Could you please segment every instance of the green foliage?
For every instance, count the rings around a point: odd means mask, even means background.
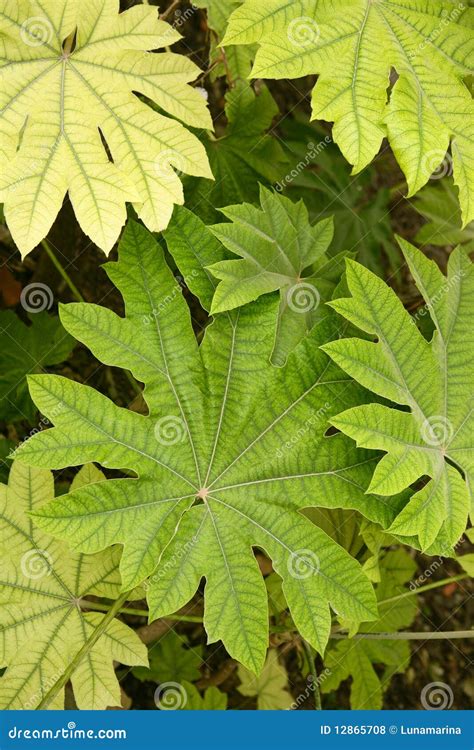
[[[416,283],[425,300],[435,331],[430,342],[424,338],[394,292],[369,271],[353,261],[348,261],[347,278],[351,297],[330,303],[333,308],[377,341],[350,338],[327,344],[322,347],[343,369],[367,388],[405,408],[401,409],[377,403],[352,408],[331,419],[332,424],[354,439],[360,447],[386,451],[375,471],[368,491],[390,496],[426,477],[430,478],[414,495],[388,529],[411,544],[415,536],[423,549],[433,553],[437,550],[449,555],[466,527],[474,467],[472,403],[469,396],[473,390],[472,354],[474,350],[472,315],[474,272],[468,257],[459,248],[450,255],[447,279],[437,266],[409,243],[401,240],[401,247]]]
[[[142,681],[154,681],[159,683],[174,682],[181,683],[185,681],[192,682],[198,680],[201,676],[199,668],[202,663],[202,646],[198,645],[189,648],[185,637],[179,635],[174,631],[169,631],[159,642],[151,645],[149,653],[150,668],[139,667],[133,668],[133,674]]]
[[[29,373],[41,372],[43,368],[61,363],[70,355],[74,342],[70,335],[66,333],[58,318],[45,312],[36,313],[29,316],[30,325],[25,325],[12,311],[1,311],[0,316],[0,420],[11,421],[26,420],[31,422],[34,418],[36,410],[28,392],[26,377]]]
[[[10,475],[9,486],[0,484],[0,544],[2,564],[0,587],[1,608],[0,623],[0,666],[8,668],[0,681],[0,705],[2,709],[35,709],[60,677],[103,618],[98,612],[87,611],[86,597],[99,596],[113,599],[120,593],[120,578],[118,568],[119,553],[117,547],[88,557],[71,552],[63,541],[54,540],[38,528],[29,514],[54,496],[53,478],[51,472],[14,463]],[[100,709],[120,705],[120,690],[113,668],[113,660],[126,664],[147,664],[147,650],[134,632],[115,618],[70,677],[77,706],[82,709]],[[97,469],[85,467],[77,476],[72,488],[105,479]],[[62,690],[50,707],[58,709],[64,708],[64,694]]]
[[[325,438],[328,420],[344,405],[360,402],[362,391],[318,348],[337,334],[335,315],[319,323],[289,358],[285,368],[277,369],[268,362],[275,335],[276,304],[267,297],[232,314],[220,314],[207,329],[198,349],[181,290],[163,260],[162,252],[143,227],[130,222],[121,245],[120,262],[108,265],[108,273],[125,298],[126,318],[91,304],[71,304],[61,309],[62,324],[104,362],[129,369],[145,386],[144,397],[150,411],[147,417],[118,407],[93,389],[56,376],[33,376],[30,380],[34,401],[56,426],[32,437],[16,451],[24,462],[57,469],[93,460],[109,468],[132,470],[137,478],[116,479],[81,488],[37,510],[34,516],[44,529],[70,542],[76,550],[92,553],[119,542],[124,548],[120,567],[125,591],[152,575],[146,587],[151,620],[177,611],[193,596],[203,575],[206,579],[204,623],[210,643],[221,639],[231,655],[256,673],[262,668],[268,644],[268,610],[266,590],[251,546],[264,548],[282,579],[284,592],[298,630],[317,650],[324,651],[331,625],[330,604],[342,616],[358,622],[376,617],[372,587],[357,563],[325,533],[300,514],[299,509],[314,505],[356,507],[385,526],[393,519],[399,504],[397,499],[381,502],[364,494],[371,474],[371,457],[342,435]],[[196,269],[195,289],[204,288],[208,300],[213,290],[206,272]]]
[[[210,136],[203,139],[214,178],[214,183],[208,179],[190,179],[186,181],[186,206],[208,223],[220,221],[221,217],[216,209],[240,202],[258,202],[259,190],[259,182],[268,185],[278,180],[285,168],[286,160],[283,150],[278,141],[267,132],[279,110],[267,87],[263,87],[257,96],[247,83],[240,81],[227,93],[225,112],[228,124],[226,130],[218,137]]]
[[[464,225],[474,217],[474,103],[464,80],[472,70],[473,40],[471,27],[473,10],[445,0],[433,0],[429,3],[407,0],[400,4],[387,0],[297,0],[290,4],[285,0],[247,0],[232,15],[223,45],[260,43],[252,73],[255,78],[296,78],[307,75],[320,74],[313,93],[313,118],[334,122],[333,137],[357,173],[377,156],[386,135],[407,178],[410,196],[421,188],[444,160],[450,143],[455,181],[459,188]],[[391,83],[391,69],[398,73],[387,103],[387,90]]]
[[[327,131],[318,123],[307,123],[303,120],[286,118],[277,126],[285,152],[288,156],[288,164],[278,180],[277,187],[293,200],[303,197],[308,209],[312,223],[325,217],[334,217],[334,237],[330,250],[331,254],[342,252],[356,252],[357,260],[384,278],[388,268],[396,275],[400,264],[400,253],[394,241],[390,218],[390,190],[380,186],[377,172],[374,167],[365,169],[355,177],[345,159]]]
[[[48,0],[5,0],[0,13],[0,53],[2,69],[0,144],[0,197],[11,234],[23,255],[32,250],[49,232],[67,192],[83,231],[106,253],[114,246],[126,218],[126,201],[132,202],[139,216],[151,230],[165,229],[175,203],[183,203],[182,185],[172,167],[189,174],[212,178],[202,144],[183,125],[145,104],[143,96],[169,115],[191,126],[210,129],[213,125],[203,97],[188,85],[201,72],[188,58],[165,51],[158,55],[147,51],[170,46],[181,37],[170,25],[158,20],[157,8],[140,4],[119,15],[117,0]]]
[[[195,685],[184,681],[182,687],[185,692],[186,698],[184,705],[181,705],[178,710],[226,710],[227,706],[227,695],[223,693],[217,688],[212,686],[206,689],[202,696]]]
[[[463,229],[461,216],[456,189],[451,180],[447,178],[435,185],[429,185],[422,189],[413,202],[415,207],[424,217],[427,221],[416,235],[416,239],[420,244],[449,245],[465,244],[470,243],[469,247],[474,247],[474,221],[470,223]]]
[[[213,75],[226,75],[230,82],[236,79],[246,79],[250,72],[254,50],[246,46],[232,46],[225,49],[219,49],[218,44],[223,38],[227,25],[228,20],[233,11],[240,5],[240,0],[196,0],[193,5],[199,8],[207,8],[208,24],[212,31],[211,48],[211,61],[216,67]]]
[[[288,675],[284,666],[279,663],[277,650],[273,649],[269,652],[260,676],[256,676],[244,667],[239,665],[238,672],[240,683],[238,690],[244,696],[257,698],[257,708],[261,710],[285,710],[290,708],[293,703],[292,697],[288,691]]]
[[[383,694],[394,672],[404,672],[410,661],[410,650],[407,641],[352,639],[340,640],[329,648],[324,659],[324,666],[329,672],[321,684],[322,693],[328,693],[337,689],[342,681],[352,678],[350,698],[351,708],[357,710],[376,710],[382,708]],[[415,596],[382,605],[382,601],[406,592],[405,584],[409,582],[416,569],[416,565],[406,551],[400,549],[387,552],[381,561],[381,580],[376,590],[377,600],[381,603],[379,609],[380,619],[362,626],[359,633],[393,632],[411,625],[416,615],[417,607]],[[380,679],[374,665],[385,665],[386,670]]]
[[[238,260],[226,260],[210,265],[209,270],[222,282],[218,285],[210,312],[216,313],[234,309],[257,299],[263,294],[280,290],[280,303],[276,339],[272,358],[273,364],[284,365],[289,354],[311,330],[328,309],[321,304],[330,299],[343,268],[343,255],[330,260],[326,253],[333,235],[333,219],[325,219],[314,226],[310,225],[306,208],[302,200],[296,204],[263,188],[260,194],[261,210],[246,203],[228,207],[220,210],[230,222],[211,227],[214,234],[230,252],[242,258]]]

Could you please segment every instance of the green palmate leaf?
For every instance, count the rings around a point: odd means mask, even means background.
[[[327,310],[321,303],[330,299],[343,268],[343,256],[329,260],[326,253],[333,236],[333,220],[328,218],[311,227],[307,210],[302,200],[297,204],[262,187],[260,194],[261,210],[246,203],[225,208],[220,210],[231,222],[211,227],[212,231],[228,250],[242,259],[221,261],[210,266],[209,270],[221,281],[217,288],[211,309],[213,313],[234,309],[258,298],[265,293],[280,291],[280,306],[277,334],[272,360],[277,365],[284,364],[289,354]]]
[[[179,705],[178,710],[227,710],[227,695],[217,688],[212,686],[206,689],[203,695],[200,694],[196,686],[186,681],[182,682],[182,694],[186,698],[181,701],[181,705]]]
[[[146,53],[175,43],[181,36],[167,24],[158,20],[157,8],[138,5],[119,15],[119,0],[5,0],[0,11],[0,173],[0,201],[5,202],[5,214],[12,236],[23,254],[31,251],[49,231],[67,191],[82,229],[106,252],[112,248],[126,219],[126,201],[132,201],[137,213],[151,230],[161,230],[167,225],[175,203],[183,203],[182,185],[173,168],[189,174],[212,177],[202,144],[183,125],[149,107],[137,92],[165,112],[193,127],[211,128],[211,119],[201,94],[188,85],[200,72],[187,58],[167,52],[158,54]]]
[[[464,531],[469,510],[474,467],[473,404],[473,338],[472,309],[474,274],[469,258],[459,248],[451,254],[447,279],[435,264],[407,242],[401,241],[401,246],[411,272],[424,298],[435,328],[432,340],[427,342],[394,292],[369,271],[353,261],[348,261],[348,286],[353,297],[330,303],[340,313],[371,336],[377,337],[377,343],[353,338],[330,343],[322,348],[346,371],[380,396],[403,406],[403,410],[380,404],[363,405],[349,410],[332,419],[332,424],[354,439],[359,446],[386,451],[375,472],[368,490],[389,496],[427,477],[431,478],[413,496],[388,530],[401,537],[417,536],[423,549],[449,552]]]
[[[410,660],[410,651],[408,643],[404,641],[360,640],[347,639],[339,642],[328,650],[324,659],[324,664],[329,673],[321,685],[322,692],[327,693],[337,689],[342,681],[352,678],[350,698],[351,708],[357,710],[378,710],[382,708],[383,692],[395,672],[405,672]],[[387,553],[381,562],[381,581],[377,588],[377,598],[379,602],[398,595],[406,590],[405,585],[413,576],[417,566],[406,551],[400,549]],[[359,632],[392,632],[412,624],[418,608],[414,597],[408,598],[380,605],[380,619],[362,626]],[[374,667],[377,663],[388,667],[381,680]]]
[[[246,46],[232,46],[223,51],[217,48],[217,43],[223,38],[229,18],[234,10],[241,4],[241,0],[197,0],[192,4],[196,7],[207,9],[209,27],[213,33],[213,37],[211,41],[211,58],[216,67],[214,75],[225,75],[232,80],[236,78],[247,78],[250,72],[254,51]],[[217,62],[224,57],[224,61],[217,65]]]
[[[171,682],[196,681],[201,677],[199,669],[202,663],[202,646],[188,647],[186,638],[171,630],[157,643],[152,645],[149,652],[150,668],[137,667],[132,670],[134,675],[142,681],[153,681],[161,683]]]
[[[463,229],[461,216],[456,189],[451,180],[447,179],[435,185],[428,185],[418,194],[413,202],[416,209],[425,217],[427,221],[416,235],[416,241],[422,244],[445,245],[452,245],[472,243],[474,248],[474,220]]]
[[[88,606],[83,598],[90,596],[115,597],[120,593],[119,556],[117,548],[86,557],[70,551],[64,542],[52,539],[29,518],[29,513],[54,496],[53,476],[48,470],[32,469],[14,462],[10,475],[9,487],[0,484],[0,548],[1,552],[0,609],[0,666],[8,668],[0,681],[0,708],[5,709],[34,709],[67,668],[103,618],[102,613],[82,611]],[[82,709],[101,709],[120,705],[120,688],[114,672],[113,660],[129,665],[147,664],[146,648],[135,633],[115,618],[73,673],[71,679],[76,705]],[[72,485],[79,488],[84,482],[103,480],[103,475],[97,470],[84,467]],[[52,708],[64,708],[64,691],[54,701]]]
[[[276,78],[298,77],[318,73],[319,77],[313,96],[313,118],[334,121],[334,138],[356,171],[363,169],[377,154],[386,135],[407,178],[411,195],[421,188],[443,161],[451,142],[455,182],[459,186],[464,223],[474,218],[474,107],[471,95],[463,80],[473,70],[474,40],[471,29],[472,9],[446,0],[433,0],[428,3],[417,0],[298,0],[290,3],[286,0],[246,0],[231,18],[223,44],[261,44],[252,73],[253,77]],[[393,68],[398,77],[387,102],[387,94]]]
[[[31,325],[27,326],[11,311],[0,312],[0,420],[13,421],[24,419],[30,421],[34,418],[36,410],[29,395],[26,379],[27,374],[41,371],[46,367],[63,362],[72,350],[74,342],[70,335],[66,333],[58,318],[45,312],[31,314],[30,319]],[[47,288],[41,289],[41,285],[32,285],[31,291],[44,292]]]
[[[311,505],[356,507],[383,526],[389,524],[399,510],[399,500],[370,498],[365,493],[374,458],[343,435],[325,436],[329,417],[363,398],[363,393],[318,347],[337,335],[337,315],[321,322],[290,357],[283,371],[268,363],[275,334],[276,302],[267,297],[232,314],[222,314],[209,326],[198,348],[180,286],[164,262],[162,251],[143,227],[130,222],[121,244],[119,262],[108,266],[108,274],[124,295],[126,318],[93,304],[72,304],[62,308],[62,324],[106,363],[128,369],[144,384],[148,417],[118,407],[93,389],[58,376],[32,376],[31,390],[38,407],[57,425],[25,442],[17,452],[25,462],[57,469],[94,460],[107,467],[135,472],[137,478],[113,479],[65,495],[36,512],[35,517],[45,529],[70,541],[75,549],[92,553],[118,542],[124,545],[121,567],[125,591],[149,577],[147,595],[152,619],[175,612],[194,595],[202,577],[206,578],[204,622],[210,643],[221,639],[231,655],[256,672],[262,668],[268,643],[268,610],[266,589],[251,547],[265,549],[283,580],[283,589],[297,627],[318,650],[324,649],[330,630],[330,604],[343,615],[359,622],[375,616],[373,590],[357,563],[326,534],[297,511]],[[204,300],[212,297],[213,285],[205,270],[195,264],[192,289]]]
[[[284,666],[279,663],[277,651],[273,649],[269,651],[261,674],[257,677],[244,667],[239,665],[238,674],[241,683],[237,690],[244,696],[257,698],[257,708],[260,710],[285,710],[291,707],[293,700],[288,690],[288,675]]]
[[[227,93],[225,113],[228,121],[227,129],[216,139],[212,136],[205,138],[204,143],[215,179],[214,183],[207,179],[188,179],[185,191],[187,207],[192,210],[208,223],[216,222],[222,219],[217,210],[221,207],[245,201],[257,202],[259,193],[258,182],[269,185],[279,179],[286,163],[286,158],[278,141],[267,132],[279,110],[267,87],[264,86],[257,96],[247,83],[240,81]]]

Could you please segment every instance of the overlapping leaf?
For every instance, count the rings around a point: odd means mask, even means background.
[[[470,91],[463,81],[474,68],[474,38],[472,31],[472,8],[445,0],[433,0],[428,3],[415,0],[325,0],[247,0],[231,17],[224,44],[246,44],[258,42],[260,46],[252,73],[253,77],[276,78],[298,77],[318,73],[319,77],[313,96],[313,117],[334,122],[334,138],[357,172],[363,169],[377,154],[386,135],[407,178],[411,195],[421,188],[443,161],[450,143],[455,182],[459,187],[464,224],[474,218],[474,107]],[[390,84],[392,68],[398,75],[387,105],[387,90]]]
[[[58,318],[45,312],[32,314],[30,318],[30,326],[25,325],[12,311],[2,311],[0,315],[0,419],[10,421],[22,419],[32,420],[35,413],[35,408],[29,395],[26,379],[28,373],[41,372],[44,367],[63,362],[68,356],[73,347],[73,340],[64,330]]]
[[[238,690],[242,695],[249,697],[256,697],[258,710],[285,710],[290,708],[293,702],[291,695],[288,691],[288,675],[284,666],[279,663],[277,650],[273,649],[268,652],[263,670],[257,677],[244,667],[239,665],[238,672],[240,683]]]
[[[330,260],[326,253],[333,236],[333,220],[328,218],[311,227],[307,210],[302,200],[297,204],[262,187],[260,194],[261,210],[247,203],[227,207],[220,211],[232,222],[211,226],[214,235],[240,260],[225,260],[212,265],[208,268],[221,282],[217,288],[211,309],[213,313],[234,309],[258,298],[265,293],[280,291],[280,306],[277,333],[272,359],[275,364],[283,365],[289,354],[328,309],[321,303],[329,300],[341,275],[343,267],[343,254]]]
[[[397,500],[368,497],[365,492],[372,470],[371,453],[360,451],[343,435],[324,436],[331,415],[364,398],[363,393],[318,347],[338,334],[337,315],[321,322],[289,358],[285,368],[277,369],[268,363],[275,333],[277,307],[268,296],[234,313],[216,316],[198,347],[180,287],[165,264],[162,252],[145,229],[131,222],[121,245],[119,262],[108,266],[108,273],[125,298],[126,318],[93,304],[70,304],[62,309],[63,325],[105,363],[129,369],[145,386],[148,417],[118,407],[91,388],[54,376],[32,376],[30,385],[34,400],[56,426],[30,439],[17,452],[24,462],[57,469],[94,460],[105,466],[134,472],[138,478],[113,479],[64,495],[34,514],[45,529],[70,541],[77,550],[92,553],[118,542],[124,546],[121,567],[124,588],[131,588],[149,576],[147,596],[152,619],[176,611],[193,596],[203,576],[206,580],[204,621],[210,643],[221,639],[230,653],[255,672],[263,666],[268,643],[268,595],[251,547],[265,549],[282,579],[284,592],[298,629],[318,649],[323,651],[331,628],[330,603],[340,614],[359,622],[375,617],[373,590],[356,561],[298,511],[310,505],[354,507],[386,526],[398,511]],[[195,262],[189,277],[191,290],[201,295],[203,304],[213,296],[213,281]],[[183,245],[184,266],[190,260]]]
[[[400,537],[417,536],[423,549],[450,552],[464,531],[471,501],[474,464],[473,397],[473,357],[474,347],[473,322],[474,272],[468,257],[459,247],[450,257],[447,277],[419,251],[408,243],[401,240],[401,246],[411,272],[424,299],[435,328],[431,342],[425,339],[393,291],[369,271],[353,261],[348,261],[348,284],[352,297],[330,303],[336,310],[369,335],[376,338],[377,342],[351,338],[329,343],[323,347],[338,364],[367,388],[405,408],[398,409],[382,404],[363,405],[349,410],[331,419],[332,424],[354,439],[361,447],[386,451],[375,471],[368,491],[389,496],[425,478],[430,478],[413,496],[388,530]]]
[[[167,23],[158,20],[157,7],[138,5],[120,14],[117,0],[5,0],[0,11],[0,200],[5,203],[5,216],[14,239],[23,255],[33,249],[49,231],[67,191],[82,229],[107,253],[113,246],[126,219],[126,201],[130,201],[149,229],[159,231],[167,225],[175,203],[183,203],[182,185],[173,168],[189,174],[212,177],[203,146],[183,125],[146,104],[144,97],[166,113],[192,127],[211,128],[211,120],[202,95],[188,85],[200,72],[188,58],[168,52],[156,54],[149,52],[175,43],[181,36]]]
[[[351,677],[352,681],[350,697],[351,708],[355,710],[378,710],[382,709],[383,693],[394,673],[405,671],[410,659],[410,649],[407,641],[355,639],[348,639],[331,646],[324,659],[324,664],[329,673],[322,681],[321,686],[323,694],[337,689],[341,682]],[[380,603],[406,592],[405,585],[413,576],[416,565],[406,551],[399,549],[387,553],[381,563],[381,581],[377,588],[377,599]],[[380,617],[378,621],[363,625],[360,629],[360,633],[394,632],[413,623],[417,609],[416,599],[412,597],[379,605]],[[381,680],[374,667],[377,664],[386,666],[386,670]]]
[[[211,58],[216,68],[214,75],[221,75],[226,74],[231,81],[240,78],[244,79],[248,77],[251,67],[254,50],[246,46],[232,46],[223,51],[218,48],[218,44],[223,38],[229,18],[234,10],[241,4],[241,0],[196,0],[193,5],[199,8],[207,8],[208,24],[213,33],[213,38],[211,42]]]
[[[62,675],[103,618],[98,612],[83,611],[87,606],[84,598],[89,596],[116,597],[120,590],[117,548],[90,557],[71,552],[64,542],[53,539],[38,527],[28,514],[55,496],[53,478],[49,471],[29,468],[15,462],[10,473],[9,487],[0,483],[0,544],[1,558],[0,591],[0,666],[8,668],[0,681],[0,705],[2,709],[34,709]],[[147,664],[147,650],[135,633],[118,620],[113,620],[70,677],[77,706],[83,709],[104,709],[108,706],[119,706],[121,701],[119,685],[114,673],[113,660],[130,665]],[[84,467],[74,482],[75,487],[104,478],[98,470]],[[59,709],[64,708],[64,690],[50,707]]]

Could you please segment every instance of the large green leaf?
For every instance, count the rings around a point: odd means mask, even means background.
[[[360,447],[386,451],[375,471],[368,491],[390,496],[426,477],[431,478],[415,494],[388,530],[400,536],[417,535],[423,549],[434,551],[434,543],[448,554],[465,529],[471,499],[474,466],[473,379],[474,328],[472,319],[474,291],[474,271],[468,257],[459,248],[450,255],[447,279],[435,264],[407,242],[400,242],[410,270],[423,297],[435,328],[431,342],[424,338],[394,292],[381,280],[355,262],[348,261],[348,284],[352,297],[330,303],[335,309],[377,341],[373,342],[354,338],[330,343],[322,347],[338,364],[367,388],[405,408],[399,409],[380,404],[363,405],[344,412],[331,420],[332,424],[354,439]]]
[[[28,440],[16,451],[24,462],[57,469],[94,460],[107,467],[135,472],[136,478],[112,479],[65,495],[37,511],[34,517],[45,529],[70,541],[74,548],[90,554],[117,542],[124,545],[121,567],[124,589],[132,588],[149,576],[147,596],[152,620],[177,610],[192,598],[203,575],[206,579],[204,622],[210,643],[222,639],[229,653],[255,672],[262,668],[268,644],[268,606],[265,586],[252,550],[256,546],[266,551],[280,577],[295,623],[305,638],[321,651],[327,642],[331,625],[330,606],[347,618],[359,622],[375,617],[373,589],[357,563],[325,533],[298,512],[311,504],[355,508],[386,526],[398,511],[397,499],[382,500],[365,495],[372,464],[370,453],[358,451],[346,436],[324,437],[330,416],[364,398],[363,392],[318,347],[338,335],[337,315],[321,322],[291,355],[285,368],[274,368],[268,363],[276,328],[277,301],[266,297],[232,314],[220,314],[207,329],[199,349],[180,287],[164,262],[162,251],[143,227],[130,222],[121,243],[119,263],[109,264],[108,273],[125,298],[126,318],[92,304],[70,304],[61,309],[63,325],[105,363],[129,369],[145,386],[144,396],[149,409],[148,417],[120,408],[89,387],[55,376],[32,376],[30,389],[38,406],[56,426]],[[204,290],[203,299],[212,297],[212,281],[196,263],[192,288]]]
[[[119,0],[5,0],[0,11],[0,199],[5,205],[5,216],[13,237],[23,255],[33,249],[47,234],[60,209],[67,191],[82,230],[106,253],[112,248],[126,219],[126,201],[130,201],[147,226],[156,232],[167,226],[174,204],[183,202],[182,185],[173,167],[188,174],[212,177],[202,144],[184,126],[147,105],[143,96],[165,112],[191,126],[210,129],[212,124],[203,96],[188,85],[201,71],[185,57],[168,52],[156,54],[147,51],[170,46],[181,37],[172,27],[158,19],[158,8],[139,4],[119,15]]]
[[[0,483],[0,548],[1,554],[0,607],[0,666],[8,668],[0,681],[0,708],[5,709],[34,709],[67,668],[103,618],[98,612],[87,611],[86,596],[116,598],[120,591],[120,577],[118,567],[119,552],[117,547],[89,557],[72,552],[63,541],[53,539],[37,526],[29,514],[54,496],[53,476],[49,471],[29,468],[17,462],[12,465],[8,487]],[[74,671],[71,680],[77,706],[82,709],[103,709],[121,704],[120,688],[114,672],[113,660],[130,665],[147,664],[147,650],[135,633],[116,618]],[[105,478],[96,468],[84,467],[76,477],[73,488]],[[64,690],[49,707],[59,709],[64,707]]]
[[[45,312],[35,313],[30,316],[30,326],[25,325],[12,311],[2,311],[0,315],[0,420],[13,421],[24,419],[29,421],[33,420],[36,410],[29,395],[26,379],[27,374],[42,371],[45,367],[61,363],[67,358],[73,347],[73,341],[70,335],[65,332],[58,318]],[[32,285],[32,291],[36,290],[40,294],[48,289]]]
[[[319,78],[313,93],[313,117],[334,122],[333,137],[356,171],[362,170],[377,154],[386,135],[407,178],[411,195],[420,189],[445,159],[453,163],[455,183],[460,187],[460,199],[465,223],[474,218],[474,107],[471,95],[463,80],[473,70],[474,40],[471,26],[473,10],[446,0],[301,0],[246,0],[232,16],[223,44],[261,44],[252,73],[253,77],[274,78],[293,78],[318,73]],[[392,69],[396,71],[396,79],[387,102]],[[446,151],[451,143],[452,156],[446,158]]]
[[[327,693],[337,689],[342,681],[352,678],[350,697],[351,708],[355,710],[378,710],[382,708],[383,692],[395,672],[404,672],[409,664],[410,656],[410,649],[407,641],[361,639],[343,639],[328,649],[324,659],[324,664],[328,672],[321,684],[322,693]],[[377,588],[377,598],[379,602],[406,593],[405,584],[412,578],[417,566],[406,551],[399,549],[386,553],[381,562],[381,581]],[[411,625],[417,612],[417,604],[414,596],[380,605],[380,620],[363,625],[360,629],[360,633],[392,632]],[[385,665],[387,669],[381,680],[374,668],[376,664]]]

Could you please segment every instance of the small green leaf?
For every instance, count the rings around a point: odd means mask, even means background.
[[[238,687],[238,691],[244,696],[257,698],[257,708],[260,710],[282,710],[289,709],[293,703],[293,699],[288,691],[288,675],[284,666],[279,663],[277,651],[273,649],[269,651],[261,674],[257,677],[242,666],[238,667],[238,675],[241,683]]]

